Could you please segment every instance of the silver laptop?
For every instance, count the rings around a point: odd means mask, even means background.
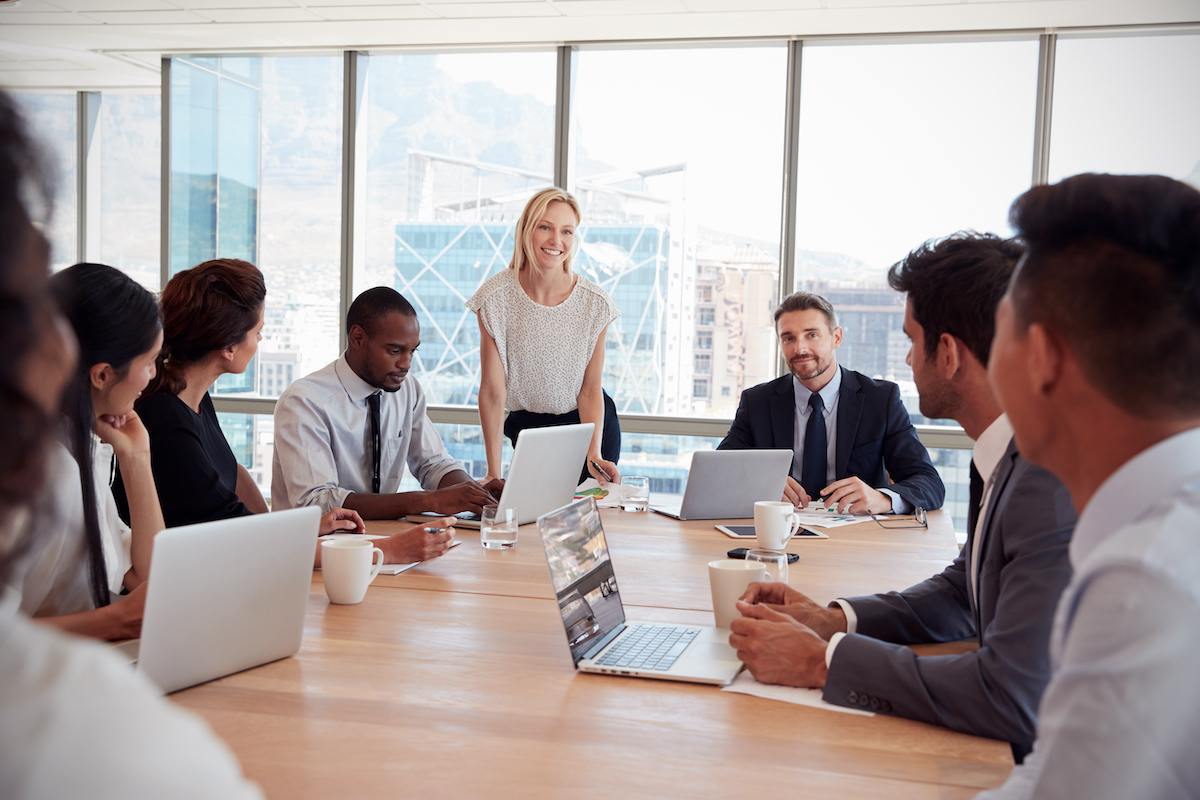
[[[579,483],[579,475],[586,458],[594,427],[593,422],[550,427],[525,429],[519,432],[505,482],[505,487],[498,502],[500,509],[514,508],[520,525],[535,521],[539,516],[570,502]],[[480,528],[480,516],[472,512],[456,514],[456,527]],[[421,514],[406,516],[409,521],[440,519],[445,515]]]
[[[788,449],[696,451],[693,455],[682,503],[677,506],[651,505],[653,511],[682,520],[733,519],[754,517],[754,503],[763,500],[781,500],[794,453]]]
[[[141,639],[120,644],[118,648],[136,662],[136,668],[169,693],[292,655],[300,648],[311,578],[321,509],[309,507],[166,529],[155,537]]]
[[[619,590],[594,497],[586,497],[537,519],[572,658],[577,669],[584,672],[727,685],[735,678],[743,666],[728,643],[729,633],[712,627],[626,621]]]

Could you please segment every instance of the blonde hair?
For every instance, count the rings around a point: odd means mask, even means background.
[[[540,271],[534,252],[532,237],[535,226],[543,218],[551,202],[564,202],[573,210],[577,227],[581,220],[580,208],[575,198],[567,192],[557,187],[550,187],[537,193],[529,200],[517,222],[514,233],[514,248],[509,267],[518,272],[527,265],[534,271]],[[569,273],[579,238],[576,235],[570,249],[564,260],[564,269]]]

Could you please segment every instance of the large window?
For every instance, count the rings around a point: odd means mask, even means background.
[[[1051,182],[1080,172],[1158,173],[1200,185],[1200,94],[1192,89],[1190,76],[1200,75],[1200,35],[1085,39],[1059,39],[1057,46],[1049,173]]]
[[[212,258],[240,258],[256,264],[265,276],[267,288],[263,341],[245,374],[223,376],[214,387],[214,396],[276,397],[294,380],[319,368],[337,357],[340,321],[342,60],[337,56],[270,58],[218,57],[173,60],[171,70],[171,160],[170,269],[172,274]],[[270,416],[223,415],[222,426],[243,462],[259,481],[264,492],[269,491],[272,430]]]
[[[101,251],[93,259],[125,271],[150,290],[157,292],[161,284],[160,219],[160,180],[161,98],[158,92],[151,94],[103,93],[100,108],[101,170],[101,205],[99,217]]]
[[[464,305],[485,280],[508,266],[512,254],[514,225],[530,195],[553,184],[555,52],[544,52],[512,53],[370,56],[365,60],[367,101],[359,125],[367,130],[366,171],[366,255],[361,272],[353,277],[355,294],[378,284],[394,287],[416,307],[421,326],[421,344],[413,368],[431,404],[475,405],[480,379],[477,318]],[[472,460],[464,447],[450,447],[456,458]]]
[[[775,346],[770,320],[777,297],[787,50],[783,46],[697,49],[583,50],[577,57],[571,131],[576,180],[574,188],[584,212],[578,269],[609,291],[622,315],[609,327],[603,384],[621,413],[732,416],[737,400],[711,386],[734,387],[735,393],[775,376]],[[711,381],[696,379],[697,325],[711,326]],[[697,299],[716,304],[697,311]]]
[[[29,122],[35,139],[43,145],[47,157],[53,161],[58,180],[49,230],[45,231],[51,245],[52,268],[56,271],[77,262],[77,202],[76,198],[77,128],[76,93],[54,94],[17,94],[16,98]]]

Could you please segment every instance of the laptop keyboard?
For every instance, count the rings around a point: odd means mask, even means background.
[[[635,669],[662,671],[667,671],[700,632],[702,628],[635,624],[630,626],[628,633],[611,649],[594,663],[599,666],[624,667]]]

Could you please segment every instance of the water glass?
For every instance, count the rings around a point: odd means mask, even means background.
[[[766,580],[773,582],[788,583],[788,557],[785,552],[769,550],[753,549],[746,552],[746,561],[762,563],[766,569]]]
[[[483,547],[489,549],[509,549],[515,546],[517,540],[518,518],[515,509],[506,507],[502,509],[497,504],[489,504],[482,507],[481,518],[480,539]]]
[[[648,510],[649,502],[649,478],[640,476],[625,476],[621,478],[619,498],[620,506],[623,511],[635,511],[644,512]]]

